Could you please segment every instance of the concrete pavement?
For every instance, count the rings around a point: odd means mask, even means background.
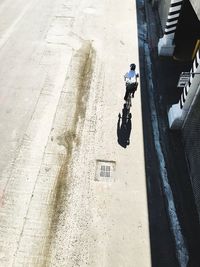
[[[130,145],[125,149],[118,144],[117,137],[118,112],[122,112],[124,89],[123,74],[133,61],[139,67],[135,2],[129,1],[78,1],[63,0],[51,1],[17,1],[13,4],[10,0],[6,0],[0,4],[0,34],[0,57],[1,61],[0,78],[1,97],[0,116],[1,141],[2,147],[0,152],[1,192],[0,227],[0,266],[7,266],[129,266],[151,266],[150,253],[146,185],[143,146],[140,89],[136,92],[133,102],[132,111]]]

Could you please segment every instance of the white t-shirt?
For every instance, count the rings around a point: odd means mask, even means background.
[[[130,72],[127,72],[124,76],[126,83],[131,83],[129,84],[136,82],[136,75],[135,71],[131,70],[128,71]]]

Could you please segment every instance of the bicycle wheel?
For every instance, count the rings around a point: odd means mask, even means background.
[[[130,92],[127,98],[126,105],[127,110],[130,110],[131,104],[131,95]]]

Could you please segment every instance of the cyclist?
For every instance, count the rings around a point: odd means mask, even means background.
[[[124,79],[126,83],[126,92],[124,98],[125,102],[127,99],[130,92],[132,95],[133,98],[134,96],[134,94],[137,89],[138,84],[137,79],[139,77],[138,73],[137,75],[135,69],[136,69],[136,65],[133,63],[131,64],[130,65],[130,70],[124,75]]]

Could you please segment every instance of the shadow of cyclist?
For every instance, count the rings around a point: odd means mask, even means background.
[[[128,114],[128,111],[126,107],[126,104],[124,104],[124,107],[122,111],[122,117],[120,113],[119,113],[118,117],[117,130],[118,144],[123,147],[126,148],[130,143],[130,135],[132,127],[131,119],[132,117],[131,113]],[[128,115],[128,119],[127,117]]]

